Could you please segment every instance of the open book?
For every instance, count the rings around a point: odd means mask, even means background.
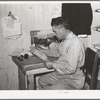
[[[32,53],[37,56],[44,61],[47,61],[48,57],[43,53],[40,51],[36,49],[32,52]]]

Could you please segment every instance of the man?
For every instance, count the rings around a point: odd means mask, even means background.
[[[85,50],[81,42],[75,34],[71,31],[69,22],[66,18],[66,20],[61,17],[57,17],[59,18],[53,18],[51,24],[53,32],[54,32],[59,39],[62,39],[62,41],[59,45],[55,43],[54,45],[54,43],[48,51],[43,50],[41,51],[47,55],[47,56],[51,54],[52,55],[54,54],[55,57],[58,57],[58,60],[53,62],[49,61],[48,61],[45,63],[47,68],[49,69],[53,68],[54,70],[55,71],[50,73],[42,76],[40,76],[39,81],[39,85],[43,88],[41,89],[48,90],[66,90],[72,89],[70,90],[77,89],[81,89],[83,87],[84,83],[84,79],[85,79],[82,69],[81,69],[84,64],[85,56]]]

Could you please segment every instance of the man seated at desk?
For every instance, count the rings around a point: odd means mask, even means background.
[[[76,35],[72,32],[70,27],[69,20],[66,20],[61,17],[56,17],[58,18],[53,18],[51,24],[53,32],[54,32],[59,39],[62,39],[62,42],[59,44],[55,43],[51,44],[51,45],[50,49],[46,50],[43,50],[41,49],[42,52],[48,56],[53,55],[55,56],[53,57],[58,57],[58,60],[56,61],[50,62],[52,61],[46,61],[45,63],[47,68],[49,69],[53,68],[54,70],[54,72],[40,76],[39,80],[39,84],[43,90],[65,90],[81,89],[83,87],[85,78],[84,74],[81,68],[84,64],[85,58],[85,50],[83,45]],[[32,53],[32,49],[31,47],[31,51]]]

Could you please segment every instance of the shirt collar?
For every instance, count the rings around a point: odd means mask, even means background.
[[[68,33],[70,34],[64,39],[66,40],[70,39],[73,35],[73,32]]]

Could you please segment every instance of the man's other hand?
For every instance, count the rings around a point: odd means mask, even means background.
[[[47,61],[46,63],[45,61],[45,65],[48,69],[52,69],[53,67],[53,62]]]

